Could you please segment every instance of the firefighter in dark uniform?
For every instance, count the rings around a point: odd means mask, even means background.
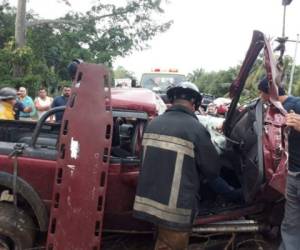
[[[167,92],[167,96],[173,105],[162,115],[152,120],[148,125],[145,131],[143,139],[143,161],[134,206],[134,217],[151,222],[158,226],[158,235],[155,247],[156,250],[163,249],[182,250],[188,248],[189,234],[193,221],[196,215],[197,205],[197,196],[199,193],[201,181],[205,179],[209,181],[216,179],[219,175],[220,165],[217,153],[211,141],[209,133],[200,123],[194,113],[199,107],[202,98],[195,84],[188,82],[184,82],[170,88]]]

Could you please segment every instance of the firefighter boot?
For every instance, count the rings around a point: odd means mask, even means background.
[[[154,250],[188,250],[189,234],[188,232],[182,232],[159,227],[158,232],[158,234]]]

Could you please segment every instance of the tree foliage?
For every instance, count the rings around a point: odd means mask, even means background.
[[[225,96],[228,91],[230,84],[232,83],[236,76],[238,72],[238,66],[236,67],[232,67],[227,70],[224,70],[207,72],[203,69],[198,69],[193,71],[192,73],[188,74],[188,79],[198,85],[200,91],[204,93],[208,93],[217,96]]]
[[[148,47],[147,42],[156,35],[169,29],[173,21],[166,21],[162,20],[163,12],[161,0],[129,0],[124,6],[119,6],[112,4],[104,4],[103,1],[98,0],[86,13],[74,12],[67,13],[64,17],[54,20],[43,20],[33,13],[27,13],[26,18],[27,23],[26,40],[26,46],[22,48],[17,48],[13,38],[16,10],[10,6],[6,1],[0,1],[0,67],[1,71],[0,80],[0,85],[6,85],[8,84],[17,86],[28,82],[27,87],[34,88],[34,83],[36,86],[43,85],[55,90],[61,82],[70,80],[65,68],[71,60],[75,58],[80,58],[85,61],[97,63],[104,63],[111,67],[114,59],[119,56],[124,56],[129,54],[135,49],[141,50]],[[15,63],[22,65],[22,77],[12,77],[12,65]],[[68,3],[70,1],[63,0],[63,2]]]
[[[229,86],[230,86],[237,76],[241,65],[237,65],[226,70],[215,71],[207,72],[203,69],[197,69],[188,75],[188,79],[193,82],[197,84],[201,92],[208,93],[219,97],[228,95]],[[266,74],[264,66],[264,61],[261,55],[256,61],[252,69],[246,82],[245,88],[242,94],[241,99],[242,101],[246,101],[257,97],[258,93],[257,86],[259,82]],[[289,56],[285,56],[284,59],[285,76],[286,76],[284,80],[285,84],[285,88],[287,89],[290,78],[290,74],[293,62],[292,58]],[[298,65],[295,69],[292,94],[295,95],[300,96],[300,66]]]
[[[114,71],[113,74],[114,72],[114,77],[115,79],[119,79],[126,78],[135,79],[134,74],[134,73],[127,70],[123,67],[122,66],[118,66]]]
[[[14,27],[15,13],[14,9],[10,7],[8,3],[5,1],[1,4],[0,5],[0,48],[3,48],[5,43],[14,35]]]

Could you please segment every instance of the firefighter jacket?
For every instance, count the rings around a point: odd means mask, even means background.
[[[8,102],[4,101],[0,101],[0,119],[9,120],[14,120],[14,116],[15,114],[13,109],[13,105]]]
[[[179,230],[189,230],[194,220],[197,204],[197,197],[199,193],[201,180],[204,178],[211,180],[215,179],[219,174],[220,167],[219,158],[215,149],[210,139],[210,135],[206,129],[201,125],[194,113],[182,106],[176,105],[167,110],[163,115],[157,117],[148,124],[143,137],[143,159],[134,206],[134,217],[151,222],[157,225]]]

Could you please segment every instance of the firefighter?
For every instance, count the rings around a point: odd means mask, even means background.
[[[15,89],[9,87],[5,87],[1,89],[0,90],[0,119],[9,120],[14,120],[15,118],[14,106],[16,103],[17,93]]]
[[[200,124],[194,113],[199,107],[202,98],[197,87],[193,83],[187,82],[183,82],[168,89],[167,94],[170,101],[173,105],[164,114],[153,119],[148,125],[145,131],[143,139],[143,161],[134,206],[134,217],[151,222],[158,226],[158,236],[156,241],[155,250],[161,250],[173,249],[180,250],[187,249],[191,227],[196,214],[197,206],[197,198],[202,180],[206,179],[208,181],[216,179],[219,175],[220,165],[217,153],[210,139],[210,135],[206,129]]]

